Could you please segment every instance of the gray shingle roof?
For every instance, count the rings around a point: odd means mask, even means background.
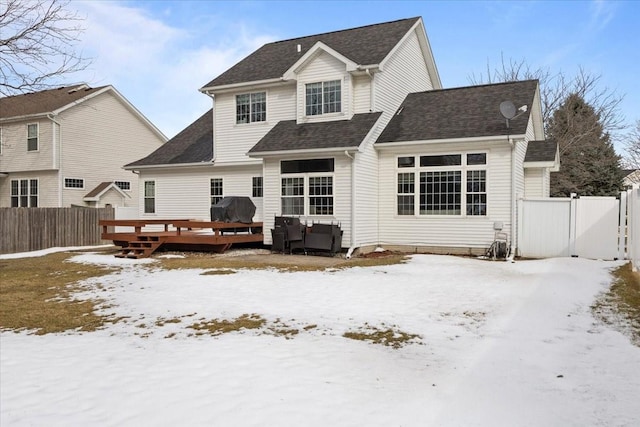
[[[550,140],[544,140],[540,141],[529,141],[526,152],[524,162],[551,162],[555,161],[556,157],[557,149],[557,142]]]
[[[266,44],[208,83],[204,87],[211,87],[246,82],[264,80],[280,77],[313,46],[320,41],[356,63],[362,65],[379,64],[390,52],[393,48],[420,18],[416,17],[407,19],[298,38]],[[297,45],[301,45],[301,51],[297,53]]]
[[[409,94],[378,139],[376,144],[395,142],[505,135],[524,134],[526,129],[538,83],[537,79],[523,81],[427,91]],[[505,120],[499,109],[500,103],[507,100],[512,101],[518,109],[521,105],[527,105],[527,112],[510,121],[510,129],[507,129]]]
[[[148,156],[142,159],[126,165],[125,168],[132,168],[138,166],[147,166],[210,162],[213,157],[213,115],[212,108],[194,122]]]
[[[0,119],[32,115],[50,113],[84,97],[103,89],[105,86],[95,88],[91,88],[85,85],[70,86],[36,92],[5,97],[0,98]],[[78,90],[72,90],[78,88]]]
[[[376,113],[355,114],[351,120],[345,120],[313,123],[297,124],[295,120],[283,121],[277,123],[248,153],[276,152],[307,149],[342,149],[358,147],[379,118],[382,113]]]
[[[91,198],[95,197],[105,190],[108,187],[114,184],[111,180],[106,182],[102,182],[92,190],[83,197],[87,198]]]

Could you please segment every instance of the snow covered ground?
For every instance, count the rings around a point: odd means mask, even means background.
[[[505,426],[631,426],[640,424],[640,348],[634,347],[627,338],[594,320],[589,309],[596,295],[609,287],[608,269],[620,264],[579,259],[556,259],[507,263],[442,256],[415,255],[407,264],[322,272],[290,272],[242,270],[227,275],[202,275],[202,270],[164,271],[149,261],[118,260],[110,255],[84,254],[73,257],[75,262],[122,265],[122,270],[91,280],[81,298],[98,297],[105,301],[104,312],[127,318],[99,332],[39,336],[6,332],[0,334],[0,426]],[[235,319],[245,314],[255,314],[266,320],[265,328],[217,335],[197,335],[190,325],[215,319]],[[368,331],[376,327],[420,336],[398,349],[343,337],[344,332]],[[284,327],[300,331],[297,335],[279,336],[272,331]]]

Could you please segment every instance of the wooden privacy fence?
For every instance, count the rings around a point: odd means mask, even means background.
[[[54,247],[83,246],[98,245],[108,243],[101,240],[101,229],[99,225],[99,220],[106,219],[114,219],[114,208],[92,208],[72,207],[70,208],[0,208],[0,254],[34,251]]]

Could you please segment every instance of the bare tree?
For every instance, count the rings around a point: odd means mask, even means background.
[[[83,19],[76,13],[66,9],[69,1],[63,0],[1,0],[0,5],[0,95],[9,95],[52,88],[61,78],[84,69],[89,65],[89,60],[76,53],[75,46],[83,30],[80,24]]]
[[[640,169],[640,119],[636,120],[635,128],[632,129],[627,136],[626,145],[625,147],[627,156],[626,155],[625,164],[629,169]]]
[[[624,97],[607,87],[600,87],[601,75],[594,75],[581,68],[573,78],[567,77],[563,72],[553,73],[547,68],[532,69],[525,60],[517,61],[511,59],[507,62],[501,55],[501,64],[492,70],[489,64],[487,66],[486,75],[481,74],[477,75],[473,74],[468,78],[472,84],[481,84],[533,79],[539,80],[543,119],[547,132],[550,120],[556,111],[566,105],[566,101],[571,95],[578,96],[586,101],[594,110],[599,119],[596,123],[613,139],[618,139],[620,131],[624,129],[624,119],[619,108]],[[570,148],[574,142],[580,141],[584,136],[598,130],[582,128],[582,132],[571,137],[561,149],[562,153]]]

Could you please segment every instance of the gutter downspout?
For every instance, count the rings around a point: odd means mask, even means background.
[[[351,230],[350,235],[350,245],[345,258],[350,259],[355,249],[356,241],[355,234],[356,236],[356,225],[355,202],[354,204],[356,191],[355,178],[355,157],[346,150],[345,149],[344,153],[351,161],[351,177],[350,175],[351,183],[351,222],[350,226]]]
[[[516,149],[516,140],[512,140],[508,135],[508,142],[511,147],[511,217],[510,232],[511,236],[510,241],[510,250],[509,254],[508,261],[513,262],[515,255],[515,242],[514,244],[516,233],[516,198],[515,171]]]
[[[58,207],[63,207],[63,172],[62,155],[63,151],[62,136],[62,128],[60,123],[56,121],[52,114],[47,114],[47,117],[53,124],[58,126],[59,142],[59,148],[57,152],[58,168]],[[54,128],[53,136],[54,158],[54,163],[53,165],[55,169],[55,157],[56,153],[55,149],[56,145],[56,132]]]

